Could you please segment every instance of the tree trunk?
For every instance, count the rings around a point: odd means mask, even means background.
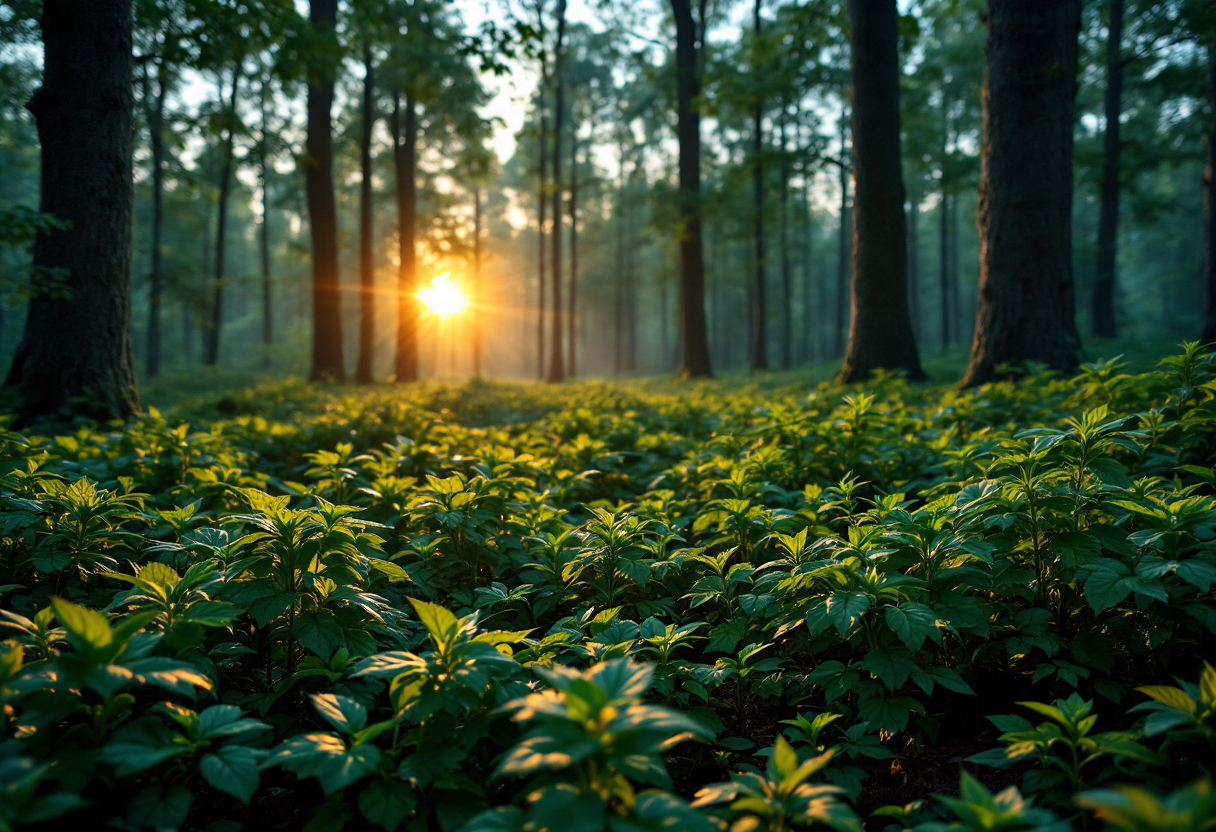
[[[336,66],[315,66],[310,71],[307,99],[306,182],[313,264],[313,308],[314,332],[311,380],[345,381],[345,371],[342,332],[336,210],[333,176],[332,117]],[[334,38],[338,0],[310,0],[310,19],[318,34],[327,40]]]
[[[270,229],[269,223],[270,205],[268,190],[268,151],[269,139],[266,80],[263,78],[260,94],[261,133],[258,149],[258,164],[262,214],[260,228],[261,299],[262,305],[262,369],[269,369],[271,362],[271,350],[273,334],[272,324],[273,320]]]
[[[90,3],[44,0],[41,19],[44,60],[43,82],[27,105],[35,119],[41,146],[41,210],[71,224],[69,229],[37,233],[32,264],[38,281],[58,275],[68,292],[36,292],[30,300],[24,332],[5,385],[18,388],[17,424],[66,410],[100,420],[125,418],[138,410],[130,319],[130,292],[133,202],[132,136],[134,104],[132,82],[132,7],[128,0],[94,0]]]
[[[909,200],[908,227],[908,281],[909,309],[914,336],[920,337],[919,290],[919,242],[918,238],[919,200],[919,195],[914,192]]]
[[[813,236],[814,232],[810,181],[808,176],[803,194],[803,218],[804,222],[803,245],[802,308],[802,331],[801,346],[804,362],[809,363],[815,359],[814,331],[819,328],[815,324],[813,292],[814,279],[813,258],[815,252]]]
[[[849,185],[850,179],[847,148],[849,118],[847,103],[842,109],[840,128],[840,148],[839,171],[840,202],[837,274],[834,325],[834,335],[832,357],[839,357],[843,354],[848,272],[849,264],[849,241],[851,237],[849,202]]]
[[[397,206],[399,254],[397,297],[397,330],[394,357],[394,377],[397,382],[415,382],[419,375],[417,338],[418,318],[416,259],[417,192],[416,183],[417,149],[417,109],[413,93],[405,93],[404,119],[401,112],[402,92],[398,89],[394,95],[394,108],[391,125],[394,141],[394,163]]]
[[[1216,209],[1213,178],[1216,173],[1216,41],[1207,46],[1208,64],[1207,68],[1209,123],[1205,138],[1206,155],[1203,185],[1204,261],[1203,265],[1202,324],[1200,342],[1206,345],[1216,343]]]
[[[146,104],[152,162],[152,185],[153,193],[151,259],[146,351],[146,371],[149,378],[155,378],[159,373],[161,364],[163,287],[163,241],[165,152],[163,131],[165,103],[168,89],[166,65],[162,61],[157,68],[157,90],[155,96],[150,97],[148,72],[145,65],[144,80],[144,99]]]
[[[895,0],[848,0],[853,105],[854,235],[852,290],[852,317],[848,350],[840,376],[842,383],[864,379],[877,369],[902,369],[913,379],[924,378],[908,310],[905,201],[901,164],[899,99],[900,63],[898,48],[898,12]]]
[[[536,0],[536,4],[541,44],[541,70],[538,94],[539,128],[538,145],[538,242],[537,258],[538,280],[537,331],[537,378],[545,378],[545,320],[547,285],[546,252],[546,227],[548,184],[547,132],[548,122],[547,99],[546,93],[549,80],[547,57],[544,47],[544,0]]]
[[[358,353],[355,380],[362,385],[373,381],[375,301],[373,246],[373,209],[371,144],[375,117],[374,95],[375,85],[373,58],[370,49],[365,49],[363,59],[365,74],[362,99],[362,118],[360,144],[360,199],[359,242],[360,264],[360,308]]]
[[[1081,0],[990,0],[987,42],[987,65],[983,113],[984,131],[978,214],[981,253],[977,318],[965,386],[981,384],[994,378],[997,366],[1035,361],[1065,372],[1076,368],[1081,344],[1075,321],[1075,296],[1071,258],[1071,215],[1073,172],[1073,132]]]
[[[221,169],[218,195],[212,306],[206,345],[205,365],[213,366],[218,364],[223,313],[224,274],[225,266],[227,213],[234,161],[236,107],[242,63],[238,60],[233,69],[232,86],[226,116],[228,120],[223,139],[224,153]]]
[[[571,135],[571,166],[569,207],[570,217],[570,289],[568,301],[567,319],[568,335],[568,372],[570,377],[575,377],[577,373],[576,365],[577,359],[576,339],[577,335],[577,302],[579,273],[578,268],[578,173],[578,141],[576,128]]]
[[[556,23],[557,27],[554,62],[555,99],[554,108],[553,173],[553,227],[551,232],[552,270],[551,345],[546,382],[559,383],[565,378],[562,321],[562,158],[562,143],[564,119],[564,64],[563,43],[565,30],[566,0],[557,0]]]
[[[780,134],[780,150],[781,154],[780,171],[780,259],[782,294],[781,325],[781,369],[791,368],[792,338],[792,316],[793,292],[788,230],[789,222],[789,178],[788,161],[786,155],[786,109],[783,102],[781,111]]]
[[[670,0],[676,27],[677,115],[679,199],[680,216],[678,293],[681,375],[692,378],[707,378],[712,376],[705,309],[703,247],[701,209],[701,155],[700,114],[697,103],[701,93],[703,43],[699,42],[697,22],[693,19],[692,0]],[[705,12],[703,2],[701,8],[702,19]]]
[[[755,371],[768,369],[767,348],[767,302],[766,298],[764,220],[763,109],[764,105],[762,93],[763,83],[760,70],[760,40],[762,32],[762,0],[755,0],[753,17],[754,37],[752,59],[753,82],[758,90],[753,115],[753,245],[754,249],[753,268],[753,303],[751,353],[750,368]]]
[[[614,315],[613,319],[614,339],[614,374],[620,377],[624,368],[624,328],[626,265],[626,251],[625,247],[626,233],[625,193],[626,186],[624,130],[622,130],[618,141],[619,161],[619,184],[617,197],[613,212],[616,228],[616,277],[614,285]]]
[[[479,181],[474,187],[474,223],[472,293],[471,313],[473,377],[480,378],[482,373],[482,339],[480,315],[481,309],[480,299],[482,290],[482,227],[483,223],[482,210],[481,185]]]
[[[947,349],[952,342],[951,313],[951,295],[949,233],[949,211],[950,197],[943,178],[943,184],[939,209],[939,270],[941,317],[941,341],[943,350]]]
[[[1095,336],[1114,339],[1118,334],[1115,307],[1118,220],[1120,192],[1119,174],[1120,146],[1120,122],[1123,84],[1121,47],[1124,12],[1124,0],[1111,0],[1109,12],[1106,71],[1104,157],[1101,186],[1101,201],[1097,245],[1097,258],[1092,311]]]

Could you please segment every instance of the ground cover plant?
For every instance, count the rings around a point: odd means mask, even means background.
[[[1095,362],[1071,379],[1044,373],[962,392],[882,376],[863,388],[750,386],[738,381],[666,387],[585,383],[563,388],[481,383],[358,390],[273,383],[127,422],[0,436],[0,828],[411,830],[783,830],[796,828],[959,830],[1213,829],[1216,755],[1216,360],[1190,345],[1146,373],[1124,373],[1117,361]]]

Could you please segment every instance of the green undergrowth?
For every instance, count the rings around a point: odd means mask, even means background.
[[[786,377],[699,383],[583,383],[559,387],[481,382],[356,389],[268,379],[240,389],[183,388],[175,404],[123,425],[81,426],[54,436],[0,432],[0,828],[412,830],[782,830],[822,826],[843,830],[1199,830],[1213,828],[1216,719],[1216,658],[1216,360],[1190,345],[1141,373],[1098,361],[1068,380],[1043,373],[966,392],[887,377],[853,390]]]

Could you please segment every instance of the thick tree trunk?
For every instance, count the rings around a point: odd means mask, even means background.
[[[44,59],[43,83],[27,104],[36,121],[42,151],[41,210],[71,224],[69,229],[39,233],[35,239],[33,263],[39,282],[54,275],[68,292],[38,292],[30,299],[25,329],[5,385],[19,390],[18,425],[66,410],[100,420],[127,417],[138,409],[130,318],[130,291],[133,201],[132,152],[134,98],[132,84],[132,8],[129,0],[95,0],[86,4],[69,0],[44,0],[41,19]]]
[[[545,17],[543,0],[536,0],[536,5],[541,45],[541,70],[538,93],[539,131],[538,140],[538,188],[537,261],[538,283],[537,324],[537,378],[545,378],[545,321],[547,286],[546,224],[548,191],[548,160],[547,155],[548,129],[547,90],[549,79],[547,55],[544,49]]]
[[[1075,321],[1075,295],[1071,257],[1071,215],[1073,172],[1073,132],[1081,0],[990,0],[987,42],[987,66],[983,107],[984,134],[979,195],[980,273],[977,317],[965,387],[991,381],[999,365],[1018,365],[1031,360],[1065,372],[1076,367],[1081,344]]]
[[[577,354],[576,343],[577,333],[577,304],[579,273],[578,262],[578,203],[579,173],[577,128],[571,133],[571,169],[569,206],[570,230],[570,289],[568,301],[567,319],[568,373],[571,378],[577,376]]]
[[[1207,46],[1208,64],[1207,68],[1209,119],[1209,125],[1205,138],[1206,158],[1203,182],[1203,197],[1204,248],[1201,344],[1216,344],[1216,209],[1213,178],[1216,173],[1216,41]]]
[[[1098,337],[1114,338],[1118,334],[1115,310],[1117,243],[1120,190],[1119,175],[1120,145],[1120,123],[1123,84],[1121,46],[1123,28],[1124,0],[1111,0],[1109,10],[1106,74],[1104,156],[1101,186],[1101,199],[1097,246],[1097,258],[1092,309],[1094,332]]]
[[[218,365],[223,313],[223,299],[225,284],[227,212],[233,174],[236,108],[241,72],[240,61],[233,68],[231,91],[226,114],[228,120],[223,139],[224,154],[221,167],[217,205],[217,223],[215,243],[212,304],[206,346],[205,364],[209,366]]]
[[[896,0],[848,0],[852,60],[850,70],[853,102],[854,235],[852,290],[852,317],[848,350],[840,376],[843,383],[864,379],[877,369],[902,369],[912,378],[924,378],[908,310],[905,201],[900,150],[898,15]]]
[[[707,378],[712,376],[705,309],[705,291],[701,207],[701,155],[700,114],[698,106],[702,82],[701,43],[692,10],[692,0],[670,0],[676,27],[677,109],[678,167],[680,222],[678,292],[681,375],[692,378]]]
[[[554,109],[554,130],[552,170],[553,193],[553,227],[551,232],[552,274],[551,343],[548,368],[545,378],[548,383],[558,383],[565,378],[562,321],[562,193],[562,143],[564,120],[564,44],[566,0],[557,0],[556,23],[557,23],[554,63],[555,98]]]
[[[262,341],[262,369],[268,369],[271,364],[271,349],[273,341],[273,320],[270,221],[270,200],[268,192],[268,176],[269,130],[268,126],[266,81],[263,77],[260,99],[261,133],[258,148],[258,167],[262,214],[260,226],[260,242]]]
[[[147,107],[150,149],[152,158],[152,187],[153,193],[151,254],[149,300],[146,341],[146,372],[149,378],[155,378],[159,373],[161,364],[163,287],[163,240],[165,151],[163,129],[165,103],[168,89],[166,64],[160,63],[157,70],[157,92],[152,96],[146,67],[144,77],[144,97]]]
[[[394,356],[394,377],[397,382],[415,382],[419,377],[417,332],[419,315],[417,298],[416,253],[417,198],[416,177],[417,155],[417,106],[412,92],[404,95],[404,114],[402,114],[402,93],[398,89],[394,95],[394,108],[391,126],[394,139],[394,163],[397,206],[399,257],[397,295],[397,329]]]
[[[317,380],[345,381],[345,369],[342,330],[336,211],[333,175],[332,117],[336,66],[315,66],[310,73],[307,98],[306,185],[312,247],[314,339],[310,379]],[[310,19],[318,34],[327,39],[333,38],[337,14],[337,0],[310,0]]]
[[[363,58],[365,73],[362,95],[362,118],[360,144],[360,208],[359,243],[360,265],[360,304],[358,352],[356,370],[356,381],[361,384],[370,383],[373,379],[375,308],[375,297],[373,247],[373,210],[371,146],[375,115],[374,95],[375,81],[373,60],[370,50],[365,50]]]
[[[847,105],[842,110],[840,128],[840,145],[839,178],[840,196],[838,238],[838,252],[833,345],[832,357],[838,357],[843,354],[849,262],[849,241],[851,237],[851,229],[849,203],[849,192],[850,176],[847,147],[848,143],[848,110]]]
[[[815,357],[814,333],[818,328],[815,322],[817,317],[814,313],[814,303],[813,296],[814,280],[813,257],[815,252],[813,239],[814,229],[809,177],[806,186],[802,193],[804,229],[803,233],[802,306],[801,312],[802,326],[801,350],[803,362],[812,362]]]

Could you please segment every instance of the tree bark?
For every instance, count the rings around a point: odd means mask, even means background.
[[[755,371],[768,370],[767,347],[767,329],[766,268],[764,230],[763,97],[762,93],[763,85],[760,68],[760,40],[762,32],[762,0],[754,0],[753,29],[752,73],[757,92],[753,115],[752,135],[753,153],[753,274],[752,278],[753,306],[750,368]]]
[[[1207,61],[1207,86],[1208,124],[1204,133],[1205,161],[1202,184],[1203,192],[1203,256],[1201,298],[1201,322],[1200,343],[1206,345],[1216,344],[1216,195],[1214,181],[1216,174],[1216,40],[1206,43]]]
[[[548,130],[547,89],[549,78],[547,55],[544,49],[545,26],[544,13],[545,0],[536,0],[536,5],[541,44],[541,70],[538,93],[539,130],[538,143],[538,243],[537,258],[538,280],[537,330],[537,378],[545,378],[545,318],[547,289],[546,246],[546,228],[548,185],[547,134]]]
[[[780,119],[780,178],[780,261],[782,296],[782,308],[780,312],[781,326],[781,369],[791,368],[792,352],[792,314],[793,298],[792,271],[789,247],[789,172],[786,154],[786,108],[783,101]]]
[[[66,292],[37,291],[29,302],[25,329],[5,384],[18,390],[17,425],[28,424],[33,419],[66,411],[101,420],[125,418],[138,410],[130,319],[130,298],[133,192],[132,146],[134,103],[132,80],[132,6],[128,0],[95,0],[86,4],[69,0],[44,0],[40,19],[45,58],[42,84],[27,105],[35,119],[41,145],[41,211],[71,224],[69,229],[37,233],[33,258],[35,280],[60,279]]]
[[[563,188],[562,177],[562,143],[564,120],[564,37],[566,21],[566,0],[557,0],[556,21],[556,37],[554,63],[555,100],[554,105],[554,130],[552,170],[553,193],[553,227],[551,232],[552,274],[551,343],[548,368],[545,378],[548,383],[559,383],[565,379],[562,321],[562,227],[563,220],[562,203]]]
[[[1101,187],[1101,196],[1092,315],[1095,336],[1114,339],[1118,334],[1115,305],[1117,258],[1117,238],[1120,194],[1119,165],[1121,151],[1120,126],[1123,81],[1121,48],[1124,12],[1124,0],[1111,0],[1109,10],[1106,72],[1104,154]]]
[[[843,353],[849,259],[849,241],[851,237],[851,230],[849,204],[849,193],[850,175],[847,150],[848,140],[848,107],[846,103],[842,110],[840,128],[840,148],[839,171],[840,203],[838,235],[838,253],[833,346],[832,357],[840,357]]]
[[[909,312],[911,319],[914,336],[920,337],[919,292],[919,222],[919,197],[918,193],[912,193],[908,202],[909,207],[908,218],[908,278]]]
[[[397,297],[397,328],[394,358],[394,377],[397,382],[415,382],[419,375],[417,337],[418,319],[416,260],[417,193],[416,180],[417,156],[417,106],[412,92],[404,95],[404,118],[402,112],[402,92],[398,89],[394,95],[394,108],[391,125],[394,141],[394,163],[397,206],[399,254]]]
[[[952,342],[951,312],[952,308],[951,295],[949,232],[950,227],[949,216],[950,196],[943,179],[943,185],[939,207],[939,272],[941,315],[941,341],[943,350],[947,349]]]
[[[307,101],[306,168],[306,189],[312,246],[314,339],[310,379],[315,380],[345,381],[345,370],[341,315],[341,295],[338,258],[337,224],[333,174],[332,118],[336,66],[314,66],[309,73]],[[310,0],[310,19],[318,34],[328,40],[334,38],[338,0]]]
[[[1081,0],[989,0],[987,63],[983,109],[984,132],[979,196],[980,272],[976,323],[965,387],[993,380],[999,366],[1036,361],[1058,370],[1071,371],[1078,363],[1080,339],[1075,320],[1075,295],[1071,257],[1071,215],[1073,172],[1073,134]]]
[[[370,49],[365,49],[363,59],[365,75],[362,93],[362,117],[360,143],[360,199],[359,242],[360,264],[360,306],[358,354],[356,368],[356,383],[369,384],[373,379],[375,308],[375,296],[373,248],[373,207],[371,146],[375,115],[374,95],[375,85],[374,64]]]
[[[697,103],[701,93],[702,73],[703,29],[699,30],[692,11],[692,0],[670,0],[676,27],[677,113],[679,203],[680,214],[679,239],[679,273],[678,292],[681,375],[690,378],[707,378],[712,376],[705,309],[705,291],[701,207],[701,156],[700,113]],[[705,10],[703,1],[700,7],[703,22]]]
[[[149,378],[155,378],[159,373],[161,364],[163,287],[163,242],[165,150],[164,141],[164,111],[168,88],[166,64],[162,62],[157,65],[157,88],[154,96],[151,92],[147,64],[144,71],[144,99],[149,130],[149,143],[152,159],[152,187],[153,193],[151,258],[150,271],[149,302],[146,340],[146,372]]]
[[[895,0],[848,0],[851,60],[850,71],[853,103],[854,235],[852,289],[852,317],[848,350],[840,376],[842,383],[865,379],[876,369],[901,369],[914,379],[924,378],[908,310],[905,199],[901,165],[899,97],[900,63],[898,48],[898,12]]]
[[[271,362],[271,349],[273,341],[273,317],[270,226],[270,200],[268,192],[268,175],[269,133],[268,123],[266,78],[263,76],[260,99],[261,134],[258,149],[259,186],[262,211],[259,240],[261,273],[262,353],[261,365],[263,369],[269,369]]]
[[[223,298],[225,283],[227,212],[233,172],[236,110],[242,62],[238,60],[233,69],[231,92],[225,116],[228,120],[223,139],[224,154],[221,167],[217,207],[217,221],[211,315],[208,328],[204,363],[209,366],[218,365],[223,313]]]
[[[577,303],[579,274],[578,265],[578,205],[579,171],[577,125],[571,134],[571,166],[569,208],[570,228],[570,290],[568,300],[567,321],[568,373],[571,378],[577,376],[577,351],[576,347],[577,329]]]
[[[472,302],[471,306],[473,378],[480,378],[482,373],[482,337],[480,315],[480,297],[482,289],[482,228],[483,224],[482,209],[481,184],[479,181],[474,187],[474,223],[472,293]]]

